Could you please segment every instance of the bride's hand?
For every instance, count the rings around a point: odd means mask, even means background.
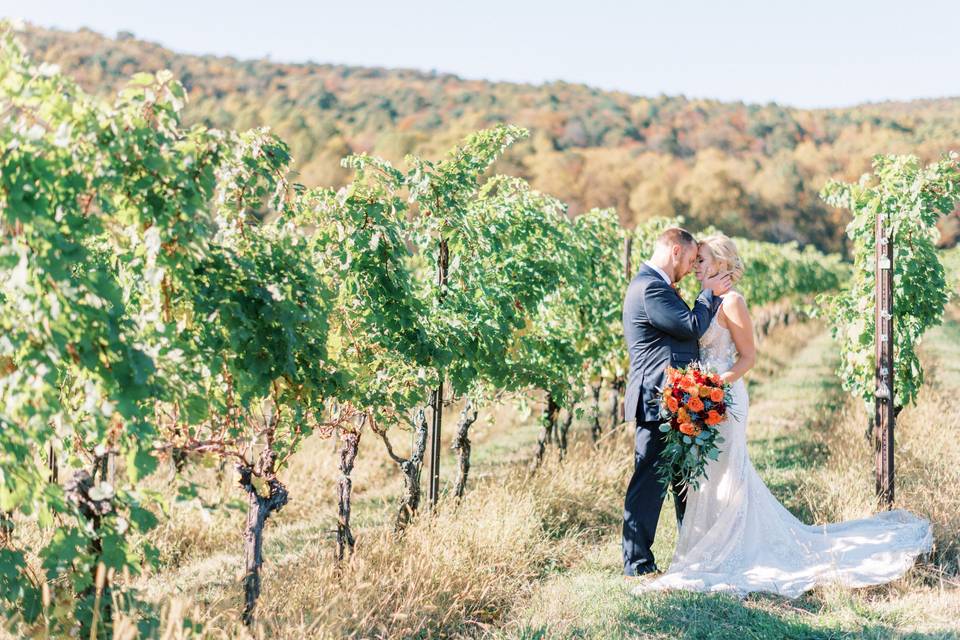
[[[731,274],[728,270],[727,272],[720,272],[704,279],[702,286],[704,290],[711,290],[715,296],[721,296],[728,292],[732,287],[732,278]]]

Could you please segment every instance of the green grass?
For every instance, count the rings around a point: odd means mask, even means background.
[[[572,596],[581,600],[569,610],[572,616],[564,621],[563,634],[557,634],[556,620],[521,627],[510,633],[511,637],[533,640],[562,637],[612,640],[632,638],[671,638],[731,640],[779,638],[803,639],[870,638],[950,638],[948,633],[900,632],[895,615],[888,624],[881,616],[873,616],[869,610],[862,610],[860,619],[850,622],[841,617],[766,596],[756,596],[742,600],[726,595],[683,592],[668,592],[637,598],[622,589],[612,589],[604,573],[576,573],[563,586],[551,585],[546,589],[563,589],[563,594],[551,594],[567,600]]]

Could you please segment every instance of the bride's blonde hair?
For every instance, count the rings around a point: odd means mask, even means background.
[[[732,239],[723,234],[715,234],[702,239],[699,244],[708,248],[716,261],[720,271],[730,271],[733,284],[736,284],[742,277],[744,273],[744,264]]]

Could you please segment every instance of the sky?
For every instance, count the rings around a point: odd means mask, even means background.
[[[72,30],[85,27],[112,37],[121,29],[179,52],[233,56],[241,59],[267,57],[274,61],[335,63],[450,72],[465,78],[537,83],[560,80],[647,96],[663,94],[758,103],[774,102],[799,107],[832,107],[892,99],[901,100],[960,95],[960,0],[647,0],[513,1],[413,0],[397,1],[171,0],[0,0],[0,16],[17,17],[41,26]]]

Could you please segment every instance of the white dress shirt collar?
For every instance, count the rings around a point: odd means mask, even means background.
[[[648,261],[645,261],[645,264],[657,272],[664,280],[667,284],[672,286],[672,281],[668,275],[662,269]]]

